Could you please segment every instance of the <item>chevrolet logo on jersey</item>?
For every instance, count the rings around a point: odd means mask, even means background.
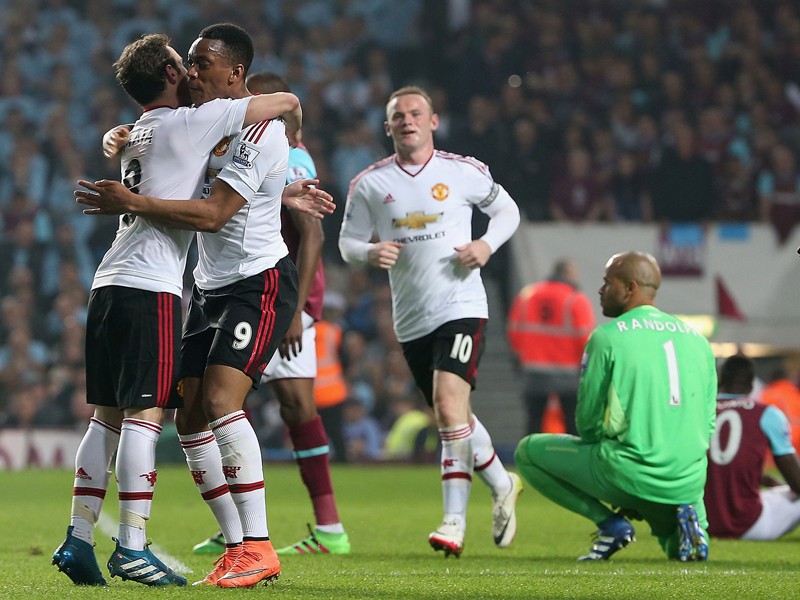
[[[437,222],[440,220],[444,213],[440,213],[428,215],[423,212],[415,212],[413,213],[407,213],[407,218],[403,219],[393,219],[392,226],[395,228],[407,227],[410,229],[425,229],[427,224]]]

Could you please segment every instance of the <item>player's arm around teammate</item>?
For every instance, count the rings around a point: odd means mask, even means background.
[[[246,203],[245,199],[223,180],[219,179],[214,184],[209,197],[186,200],[167,200],[136,194],[117,181],[103,180],[93,183],[81,180],[77,183],[90,191],[76,190],[75,195],[78,202],[92,208],[84,210],[85,214],[104,215],[134,214],[173,228],[217,234]],[[318,180],[301,180],[285,186],[281,203],[319,219],[333,212],[335,205],[329,193],[317,187]]]
[[[302,122],[302,110],[299,100],[294,94],[281,92],[253,97],[249,102],[243,125],[245,127],[264,120],[279,118],[285,122],[288,136],[291,146],[296,147],[299,139]],[[131,125],[120,125],[104,133],[102,141],[102,148],[105,158],[111,158],[116,156],[129,140]]]

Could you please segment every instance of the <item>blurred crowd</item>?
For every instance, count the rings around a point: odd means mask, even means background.
[[[304,104],[304,141],[316,163],[322,184],[343,205],[350,179],[392,149],[383,129],[385,100],[394,88],[415,82],[428,88],[440,117],[437,147],[484,160],[530,220],[697,222],[712,220],[773,222],[779,241],[785,240],[800,217],[799,121],[800,91],[792,76],[800,71],[800,11],[793,2],[746,0],[402,0],[0,0],[0,426],[72,426],[86,421],[83,345],[86,300],[94,269],[113,239],[117,220],[84,216],[71,195],[77,179],[119,178],[119,162],[104,160],[100,151],[101,134],[116,124],[134,122],[139,112],[115,82],[113,64],[125,44],[145,33],[165,31],[184,55],[200,29],[215,22],[228,21],[243,25],[253,37],[257,54],[251,70],[281,73]],[[388,287],[377,275],[359,271],[347,275],[337,290],[343,295],[341,355],[350,391],[351,422],[359,409],[382,430],[419,404],[405,401],[414,388],[392,331]],[[325,220],[325,263],[341,266],[336,245],[342,210]]]

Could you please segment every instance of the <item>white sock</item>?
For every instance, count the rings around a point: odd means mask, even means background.
[[[228,545],[240,544],[242,540],[242,527],[236,505],[232,497],[223,473],[220,452],[213,433],[209,430],[196,434],[180,435],[179,438],[195,483],[203,499],[211,510]]]
[[[496,454],[489,433],[476,416],[472,416],[472,445],[474,456],[474,471],[491,490],[494,498],[503,498],[511,491],[512,485],[510,477],[499,458]]]
[[[137,551],[144,550],[146,545],[146,522],[150,516],[154,488],[156,483],[155,454],[156,444],[162,429],[160,425],[147,421],[127,418],[123,420],[116,465],[116,475],[118,480],[120,525],[119,534],[119,542],[122,547]]]
[[[326,533],[335,534],[341,534],[345,533],[345,531],[342,523],[326,525],[315,525],[315,529],[322,532]]]
[[[209,423],[219,447],[223,472],[239,514],[244,540],[264,540],[269,538],[267,523],[263,470],[260,447],[255,433],[244,412],[240,410]]]
[[[449,428],[443,428],[439,430],[440,437],[442,441],[442,461],[441,465],[444,514],[444,521],[455,521],[461,529],[466,529],[466,514],[471,485],[474,461],[473,456],[471,436],[471,427],[467,424]]]
[[[70,525],[74,527],[72,535],[90,544],[94,544],[93,533],[94,527],[98,519],[107,488],[111,477],[110,464],[120,438],[120,429],[92,417],[87,430],[78,449],[75,460],[75,474]]]

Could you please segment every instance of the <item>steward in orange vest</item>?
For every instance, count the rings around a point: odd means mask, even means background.
[[[792,443],[796,451],[800,452],[800,389],[790,380],[782,369],[778,369],[772,375],[770,383],[763,390],[760,400],[763,403],[775,406],[785,414],[789,421],[791,428]]]
[[[559,394],[567,432],[577,434],[574,417],[583,348],[595,324],[594,312],[590,300],[577,288],[578,268],[574,261],[567,259],[556,263],[553,274],[548,280],[526,286],[519,293],[512,304],[507,323],[507,333],[511,349],[525,375],[525,399],[528,410],[528,433],[540,433],[543,414],[550,394]]]
[[[338,324],[325,321],[316,321],[314,325],[316,332],[317,373],[314,383],[314,393],[315,403],[318,408],[327,408],[341,403],[346,399],[348,394],[339,357],[339,353],[342,336],[342,329]]]

